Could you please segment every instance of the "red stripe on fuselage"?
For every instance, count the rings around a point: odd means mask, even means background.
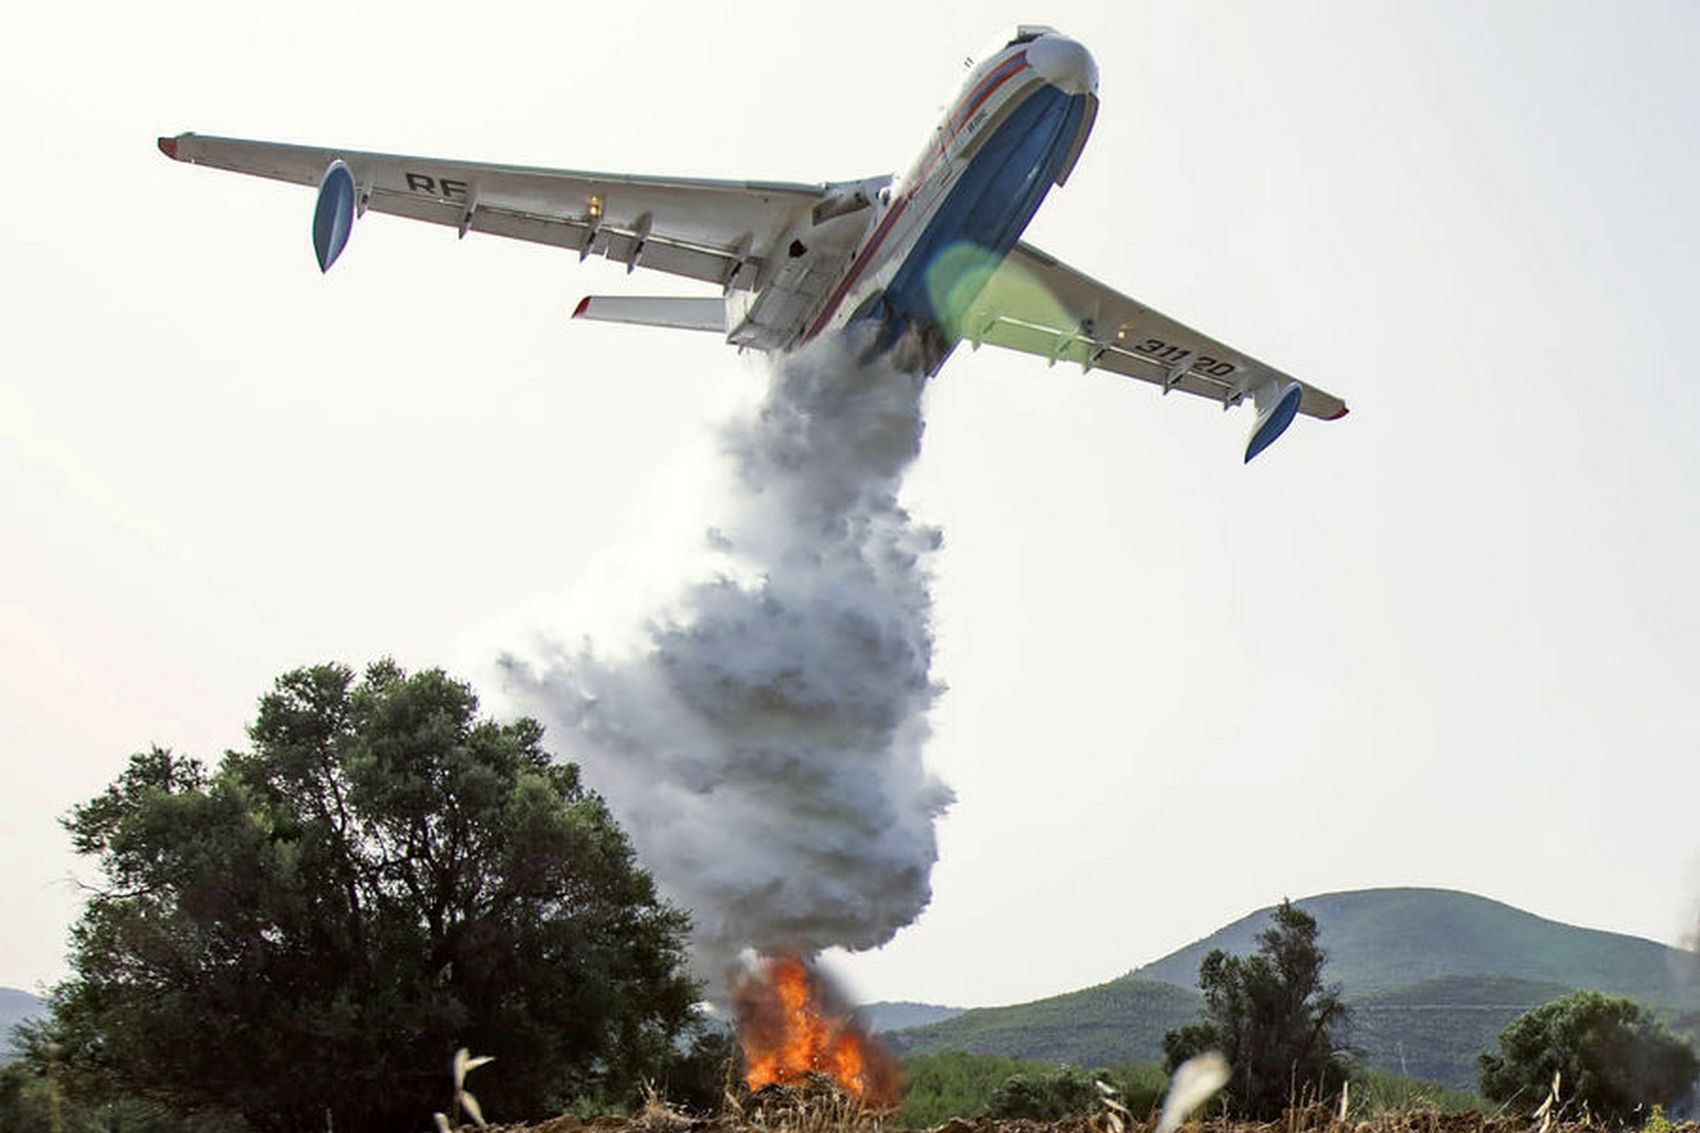
[[[975,91],[970,93],[967,104],[955,115],[951,118],[951,134],[953,138],[960,130],[965,121],[995,90],[1007,78],[1026,66],[1026,56],[1024,52],[1011,57],[991,72]]]
[[[849,291],[861,276],[899,218],[908,208],[918,187],[924,183],[972,114],[992,96],[1006,81],[1027,67],[1026,54],[1023,50],[995,68],[966,96],[960,109],[948,117],[949,130],[930,154],[927,163],[915,179],[908,193],[894,203],[834,291],[818,317],[804,337],[805,342],[816,336],[831,319]]]

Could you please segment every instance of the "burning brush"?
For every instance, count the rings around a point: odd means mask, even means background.
[[[896,1064],[855,1019],[824,975],[795,956],[755,958],[740,974],[733,995],[747,1086],[753,1092],[771,1086],[806,1088],[824,1080],[855,1101],[875,1107],[896,1105],[901,1093]]]

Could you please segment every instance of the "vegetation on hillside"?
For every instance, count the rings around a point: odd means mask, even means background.
[[[46,1015],[46,1003],[34,996],[17,989],[0,987],[0,1067],[13,1060],[15,1052],[12,1035],[13,1028],[21,1023]]]
[[[1352,1113],[1368,1117],[1429,1112],[1450,1113],[1482,1112],[1487,1108],[1481,1095],[1472,1090],[1456,1089],[1431,1080],[1359,1068],[1351,1074],[1349,1106]]]
[[[1011,1057],[960,1052],[909,1055],[901,1060],[901,1071],[905,1086],[904,1102],[899,1114],[901,1124],[910,1128],[928,1128],[955,1117],[976,1118],[985,1114],[992,1096],[1002,1084],[1015,1075],[1051,1068],[1049,1064],[1027,1061]]]
[[[1700,1009],[1700,955],[1635,937],[1561,924],[1480,896],[1441,889],[1387,888],[1309,896],[1295,903],[1316,918],[1326,933],[1330,950],[1330,975],[1350,1000],[1444,976],[1503,974],[1569,988],[1597,988],[1609,994],[1627,996],[1665,1011]],[[1212,949],[1243,955],[1254,947],[1256,935],[1270,925],[1273,909],[1264,909],[1234,922],[1208,937],[1133,971],[1134,976],[1193,988],[1200,961]]]
[[[1580,986],[1530,978],[1530,972],[1557,970],[1598,975],[1595,987],[1653,986],[1662,995],[1643,1002],[1671,1020],[1672,1029],[1700,1040],[1700,1010],[1682,1008],[1684,997],[1700,994],[1700,980],[1671,979],[1700,960],[1652,942],[1556,924],[1483,898],[1443,890],[1381,889],[1304,899],[1297,906],[1314,914],[1329,943],[1329,980],[1339,980],[1353,1018],[1343,1037],[1364,1067],[1438,1082],[1452,1088],[1473,1092],[1478,1080],[1478,1054],[1493,1047],[1501,1030],[1520,1014]],[[914,1028],[889,1037],[906,1052],[962,1050],[1091,1066],[1162,1058],[1161,1036],[1197,1020],[1203,1002],[1194,991],[1199,963],[1213,943],[1244,954],[1255,946],[1255,931],[1270,924],[1267,911],[1235,923],[1197,944],[1118,980],[1034,1003],[969,1011],[943,1025]],[[1177,961],[1191,956],[1191,968],[1178,976]],[[1154,984],[1145,973],[1174,982]],[[1504,964],[1500,973],[1482,966]]]
[[[901,1063],[906,1095],[898,1116],[905,1128],[927,1128],[951,1119],[1014,1118],[1049,1120],[1101,1110],[1100,1081],[1112,1089],[1129,1111],[1142,1118],[1160,1099],[1166,1075],[1155,1064],[1132,1064],[1084,1070],[1066,1064],[988,1055],[951,1052],[907,1056]]]
[[[949,1020],[884,1036],[894,1048],[905,1054],[950,1051],[1001,1055],[1034,1061],[1089,1066],[1155,1062],[1160,1056],[1163,1033],[1197,1019],[1203,999],[1195,992],[1160,983],[1123,979],[1023,1005],[971,1010]]]
[[[1317,943],[1318,925],[1312,916],[1284,900],[1274,914],[1274,925],[1258,935],[1256,952],[1243,958],[1212,950],[1201,963],[1198,982],[1205,998],[1205,1020],[1164,1035],[1165,1069],[1169,1071],[1203,1051],[1218,1051],[1225,1057],[1232,1073],[1223,1098],[1232,1113],[1270,1120],[1295,1102],[1328,1101],[1337,1095],[1349,1069],[1337,1050],[1336,1036],[1348,1015],[1337,989],[1323,983],[1326,954]]]
[[[1556,1078],[1563,1096],[1594,1118],[1621,1125],[1643,1119],[1653,1105],[1670,1105],[1689,1096],[1700,1073],[1700,1061],[1687,1041],[1673,1036],[1658,1020],[1633,1001],[1580,990],[1520,1016],[1500,1036],[1500,1051],[1481,1055],[1481,1090],[1490,1100],[1523,1105],[1541,1097]]]
[[[1572,988],[1503,976],[1459,976],[1428,980],[1349,1001],[1351,1013],[1350,1042],[1362,1064],[1470,1090],[1477,1084],[1480,1053],[1493,1048],[1501,1031],[1522,1013],[1567,994]]]
[[[230,1114],[185,1115],[158,1104],[131,1097],[110,1097],[95,1099],[68,1094],[47,1070],[22,1062],[0,1067],[0,1133],[195,1133],[250,1133],[240,1118]]]
[[[88,901],[73,937],[73,977],[53,994],[53,1022],[30,1035],[35,1069],[56,1050],[65,1084],[86,1099],[127,1098],[180,1113],[236,1113],[258,1131],[428,1129],[432,1111],[446,1108],[446,1071],[457,1046],[495,1056],[477,1090],[488,1110],[513,1117],[554,1113],[588,1098],[624,1102],[647,1080],[664,1080],[693,1021],[698,989],[683,975],[684,914],[662,902],[603,803],[542,749],[538,723],[479,720],[472,690],[435,670],[411,676],[385,661],[359,679],[337,664],[287,673],[260,703],[249,753],[228,753],[216,771],[159,748],[134,757],[116,782],[65,820],[77,851],[97,861],[106,883]]]
[[[1156,1110],[1167,1087],[1167,1076],[1159,1064],[1124,1064],[1086,1071],[1066,1064],[956,1052],[907,1056],[901,1066],[907,1094],[897,1117],[902,1128],[932,1128],[952,1119],[1028,1118],[1046,1120],[1098,1113],[1103,1109],[1095,1082],[1101,1081],[1112,1087],[1135,1120],[1143,1120]],[[1363,1116],[1424,1111],[1462,1112],[1483,1109],[1482,1097],[1472,1091],[1451,1089],[1434,1082],[1371,1071],[1355,1071],[1351,1079],[1351,1112]]]

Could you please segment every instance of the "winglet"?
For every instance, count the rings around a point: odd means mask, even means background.
[[[577,318],[583,315],[589,307],[592,297],[587,295],[578,303],[572,314],[571,318]]]
[[[1255,396],[1261,407],[1245,450],[1244,463],[1248,463],[1283,434],[1297,415],[1303,392],[1302,386],[1293,381],[1283,389],[1277,389],[1273,381],[1256,389]]]
[[[162,136],[157,139],[157,144],[160,151],[173,160],[177,160],[178,137],[168,137]]]

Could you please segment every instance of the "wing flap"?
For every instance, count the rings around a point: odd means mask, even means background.
[[[687,297],[588,296],[573,311],[573,317],[599,321],[724,333],[726,329],[726,312],[724,302],[718,298]]]
[[[1270,380],[1282,386],[1298,379],[1160,313],[1096,281],[1028,244],[1020,243],[998,269],[959,320],[959,335],[977,346],[986,343],[1077,365],[1085,369],[1103,369],[1173,390],[1211,399],[1227,406],[1236,405],[1259,384]],[[1333,419],[1346,415],[1347,407],[1340,398],[1299,380],[1303,392],[1299,412],[1316,418]]]

